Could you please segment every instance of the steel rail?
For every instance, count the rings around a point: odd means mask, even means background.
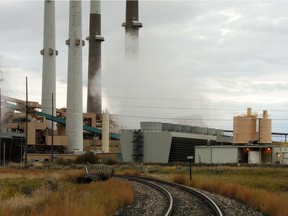
[[[164,215],[165,216],[171,216],[173,211],[173,207],[174,203],[172,195],[169,192],[169,191],[159,185],[156,184],[151,182],[150,180],[146,180],[140,177],[131,176],[121,175],[113,175],[114,177],[125,178],[129,180],[135,181],[140,183],[143,184],[147,185],[154,188],[156,190],[161,193],[167,198],[169,205],[169,206],[166,211]]]
[[[201,199],[208,204],[217,216],[223,216],[223,214],[221,210],[217,204],[208,196],[204,194],[201,192],[189,187],[180,184],[168,182],[166,183],[164,183],[175,187],[175,185],[179,188],[180,188],[185,191],[194,195],[195,195]]]
[[[219,216],[223,216],[223,214],[221,210],[218,206],[211,198],[204,194],[190,187],[185,186],[177,183],[167,181],[154,178],[150,177],[136,176],[138,177],[132,177],[135,179],[140,179],[148,181],[152,181],[158,183],[165,184],[173,187],[177,187],[178,188],[194,195],[201,199],[214,211],[215,215]],[[128,177],[128,178],[133,176],[125,176]],[[118,176],[121,177],[121,175]]]

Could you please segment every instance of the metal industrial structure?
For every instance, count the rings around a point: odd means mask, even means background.
[[[127,130],[122,132],[121,137],[121,145],[124,162],[164,163],[179,162],[187,162],[187,157],[192,158],[192,162],[197,163],[243,163],[258,164],[262,163],[283,164],[288,164],[288,146],[282,143],[276,142],[272,143],[271,120],[268,116],[268,112],[264,110],[262,117],[256,113],[252,113],[252,109],[248,107],[246,115],[234,116],[234,131],[226,131],[219,129],[201,127],[157,122],[140,122],[140,130]]]
[[[133,142],[132,140],[133,148],[133,152],[132,156],[133,158],[133,162],[137,162],[142,163],[143,161],[143,142],[144,144],[143,137],[143,132],[140,131],[142,130],[134,130],[133,133]]]
[[[271,132],[271,126],[272,122],[268,115],[268,113],[265,109],[262,116],[252,112],[252,108],[247,108],[246,114],[233,117],[233,131],[229,131],[233,134],[233,140],[232,145],[220,146],[219,145],[213,146],[199,146],[195,147],[195,163],[231,163],[268,164],[288,164],[288,148],[286,144],[286,138],[287,134],[279,134]],[[285,143],[272,142],[272,136],[273,134],[277,136],[281,135],[285,136]]]
[[[12,161],[19,162],[24,153],[25,135],[27,131],[27,142],[29,158],[41,158],[46,160],[50,160],[51,147],[53,139],[55,157],[64,157],[62,154],[72,153],[67,146],[69,146],[67,133],[66,129],[67,111],[65,108],[57,109],[57,116],[52,116],[49,114],[40,112],[41,106],[38,102],[28,102],[28,107],[27,130],[26,129],[26,101],[4,96],[2,96],[2,107],[5,111],[2,117],[2,128],[1,139],[6,144],[5,146],[6,150],[4,150],[4,145],[0,146],[1,153],[0,154],[0,163],[3,159],[3,151],[6,151],[6,160]],[[96,120],[96,113],[84,113],[81,120],[83,133],[82,135],[83,149],[85,151],[91,151],[99,153],[112,153],[111,155],[120,153],[120,138],[118,129],[109,127],[109,116],[108,118],[108,122],[103,123]],[[57,125],[57,129],[52,132],[52,129],[46,127],[46,121],[52,121]],[[103,136],[105,141],[105,146],[104,146]],[[17,152],[13,151],[17,148]]]
[[[157,122],[140,122],[140,130],[124,130],[121,134],[121,144],[123,159],[124,162],[133,162],[156,163],[181,162],[187,161],[187,156],[195,156],[195,146],[204,145],[228,145],[232,143],[232,137],[227,137],[223,134],[223,130],[219,129],[201,127]]]
[[[88,79],[87,113],[83,113],[82,102],[83,93],[82,78],[82,47],[85,43],[82,39],[82,2],[70,0],[69,21],[69,37],[66,43],[69,47],[68,62],[67,108],[57,109],[55,105],[56,97],[56,59],[57,51],[55,47],[55,0],[44,0],[44,37],[42,54],[43,58],[42,87],[42,98],[41,105],[37,102],[25,101],[9,97],[1,96],[0,157],[0,166],[7,161],[21,162],[26,151],[29,155],[29,160],[51,160],[50,155],[61,158],[66,157],[71,158],[86,151],[100,152],[110,156],[121,160],[121,151],[124,162],[155,163],[186,162],[188,156],[194,163],[283,163],[288,164],[288,147],[279,143],[272,143],[271,121],[265,109],[262,116],[252,112],[252,108],[248,108],[246,114],[233,117],[233,131],[225,131],[221,129],[157,122],[140,122],[140,130],[124,130],[120,135],[117,128],[113,127],[109,112],[102,110],[101,61],[101,43],[105,40],[101,35],[101,8],[100,1],[90,0],[90,24],[88,40],[89,46]],[[137,56],[139,30],[142,26],[139,16],[138,0],[126,0],[126,21],[121,25],[125,27],[125,51],[132,56]],[[285,136],[286,142],[288,134],[282,133],[273,133],[279,136]]]
[[[69,6],[69,36],[66,42],[68,46],[67,108],[60,109],[56,109],[56,57],[58,53],[55,47],[55,0],[44,0],[44,23],[43,46],[41,53],[43,57],[42,88],[41,106],[38,102],[28,102],[28,91],[26,88],[26,101],[8,97],[1,98],[1,103],[5,108],[4,124],[1,124],[1,141],[5,133],[5,144],[10,143],[10,147],[16,145],[21,146],[21,156],[28,151],[38,153],[47,153],[50,151],[58,153],[80,153],[87,150],[99,151],[107,153],[120,152],[119,133],[118,129],[112,127],[108,111],[102,112],[101,61],[101,42],[105,40],[101,35],[101,8],[100,1],[91,0],[90,5],[90,24],[88,40],[89,40],[89,61],[87,111],[89,112],[83,115],[82,104],[83,91],[82,80],[82,47],[85,43],[82,39],[82,1],[70,1]],[[126,18],[126,32],[134,36],[138,36],[138,29],[143,25],[138,20],[138,1],[127,1]],[[4,145],[0,145],[0,150],[6,152]],[[17,136],[21,141],[21,145],[13,140],[17,140]],[[3,160],[1,153],[0,160]]]
[[[270,144],[272,143],[271,132],[271,120],[268,116],[268,112],[264,109],[262,118],[255,113],[252,113],[252,109],[251,108],[247,108],[247,112],[245,115],[235,116],[233,122],[233,144],[247,144],[249,143]]]

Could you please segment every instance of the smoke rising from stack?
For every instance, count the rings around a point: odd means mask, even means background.
[[[115,63],[109,64],[109,66],[114,65],[118,68],[108,69],[108,71],[117,71],[117,73],[112,76],[117,80],[122,80],[116,84],[127,87],[117,89],[123,98],[121,102],[117,103],[117,99],[112,99],[111,104],[106,100],[107,105],[109,110],[113,110],[113,113],[117,113],[113,118],[117,120],[119,128],[132,129],[139,128],[139,121],[158,121],[178,123],[178,120],[172,119],[167,120],[167,116],[164,116],[163,113],[153,113],[149,107],[149,103],[144,104],[141,108],[141,99],[144,98],[151,97],[151,100],[147,100],[147,102],[151,101],[156,96],[155,101],[157,101],[157,96],[154,94],[165,94],[165,90],[156,89],[156,91],[151,90],[150,86],[156,86],[160,87],[163,82],[163,77],[156,77],[160,70],[165,70],[169,71],[172,69],[164,67],[168,64],[160,65],[158,59],[151,52],[144,56],[139,53],[139,30],[142,26],[142,24],[139,20],[139,4],[138,0],[126,0],[126,19],[122,26],[125,27],[125,55],[124,59],[119,58],[115,59]],[[196,114],[191,117],[197,120],[190,120],[187,124],[192,124],[201,126],[205,125],[202,120],[201,116]],[[166,100],[166,106],[175,106]],[[109,92],[105,92],[105,96],[109,97]],[[150,116],[150,118],[141,117],[141,115],[146,116]],[[151,115],[151,112],[157,116],[156,118]],[[180,113],[181,118],[183,118],[183,113]],[[167,82],[163,85],[167,87]],[[107,88],[103,91],[109,91]],[[148,105],[147,109],[144,107]]]
[[[3,81],[4,81],[4,75],[3,71],[0,70],[0,82]],[[3,86],[1,85],[0,85],[1,88]]]
[[[139,121],[157,121],[161,122],[188,124],[200,126],[205,126],[202,119],[202,113],[200,109],[192,109],[199,105],[200,101],[192,104],[187,98],[186,86],[183,82],[183,88],[179,89],[175,89],[175,85],[174,80],[166,79],[174,70],[167,65],[160,61],[153,55],[149,56],[139,52],[138,58],[123,56],[116,58],[110,59],[111,62],[105,68],[103,80],[103,102],[106,106],[104,107],[109,110],[113,119],[117,119],[118,127],[126,129],[135,129],[140,127]],[[201,92],[197,92],[197,98],[205,97]],[[167,77],[165,77],[158,71],[166,71]],[[196,81],[189,84],[193,85],[197,85]],[[179,103],[175,103],[176,97]]]
[[[139,34],[139,28],[143,27],[141,22],[139,22],[139,6],[138,8],[139,3],[138,0],[126,0],[126,19],[122,26],[125,27],[125,54],[133,56],[138,55],[138,50],[139,44],[138,40]]]
[[[90,113],[102,114],[102,101],[101,68],[101,43],[105,40],[101,35],[101,6],[100,1],[90,0],[90,18],[89,35],[87,39],[89,42],[89,48],[88,71],[88,81],[87,104],[87,112]]]

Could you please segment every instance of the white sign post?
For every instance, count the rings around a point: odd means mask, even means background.
[[[189,159],[190,167],[190,182],[192,179],[192,161],[194,157],[192,156],[187,156],[188,161]]]

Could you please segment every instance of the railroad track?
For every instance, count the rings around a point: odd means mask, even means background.
[[[200,192],[188,187],[178,184],[153,178],[145,177],[139,177],[119,175],[115,175],[115,177],[123,178],[128,179],[133,182],[138,182],[138,183],[147,185],[150,187],[152,187],[161,193],[165,197],[166,201],[164,202],[166,206],[164,207],[165,211],[163,209],[163,204],[155,205],[158,209],[162,207],[161,214],[157,211],[155,206],[155,214],[152,215],[163,215],[167,216],[174,215],[180,216],[195,215],[195,216],[200,215],[223,216],[222,212],[212,199]],[[142,206],[141,204],[138,208],[149,208],[149,206],[145,207],[144,201]],[[159,199],[155,199],[155,202],[160,202]],[[117,215],[125,215],[125,213]],[[151,215],[151,211],[150,213],[146,215]],[[153,197],[150,198],[153,199]]]

